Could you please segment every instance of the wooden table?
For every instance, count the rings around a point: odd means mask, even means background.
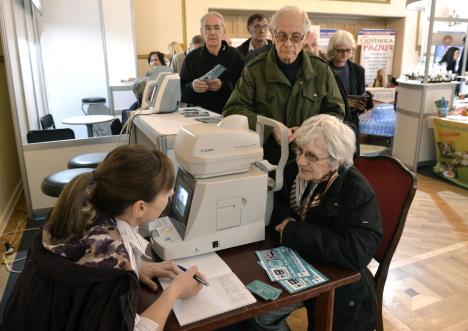
[[[86,125],[87,129],[88,137],[93,137],[93,124],[109,122],[113,120],[116,117],[109,115],[83,115],[85,116],[80,116],[70,117],[63,119],[62,122],[63,124],[76,125]]]
[[[290,295],[285,289],[276,301],[266,301],[256,296],[257,302],[253,304],[193,323],[181,327],[172,311],[169,316],[164,330],[210,330],[234,324],[291,304],[302,302],[308,299],[317,298],[314,306],[315,322],[315,330],[332,330],[334,298],[335,289],[342,286],[356,282],[360,279],[360,273],[335,267],[326,266],[311,262],[312,265],[329,278],[329,282]],[[279,237],[272,233],[267,233],[265,241],[232,248],[217,252],[245,285],[257,279],[276,287],[283,288],[278,284],[270,282],[266,274],[256,263],[257,259],[254,251],[267,249],[279,246]],[[155,294],[142,285],[140,304],[137,311],[142,312],[160,295],[160,291]]]

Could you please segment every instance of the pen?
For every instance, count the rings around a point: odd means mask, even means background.
[[[197,275],[194,275],[193,278],[198,282],[206,286],[209,286],[209,283]],[[177,265],[181,271],[186,272],[187,270],[186,268],[180,265]]]

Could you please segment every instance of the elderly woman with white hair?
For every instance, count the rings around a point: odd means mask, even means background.
[[[295,133],[296,146],[293,150],[297,161],[285,169],[283,189],[276,194],[271,224],[280,235],[281,244],[296,250],[305,259],[355,270],[361,273],[361,281],[336,289],[335,300],[333,326],[333,330],[373,330],[377,321],[375,291],[373,281],[367,270],[367,266],[374,255],[382,238],[380,211],[373,191],[366,179],[353,165],[353,155],[355,148],[355,136],[351,128],[332,116],[324,114],[308,118]],[[289,313],[296,309],[297,305],[278,310],[255,318],[252,324],[255,330],[288,330],[285,319]],[[313,300],[304,303],[308,311],[310,331],[313,327]]]

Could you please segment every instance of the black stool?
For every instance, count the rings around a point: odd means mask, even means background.
[[[41,185],[41,189],[43,193],[49,196],[54,197],[58,197],[64,188],[72,179],[81,174],[91,172],[95,169],[91,168],[77,168],[75,169],[71,169],[65,170],[50,174],[44,178]]]
[[[77,155],[68,161],[68,167],[69,169],[80,168],[95,168],[104,160],[108,153],[87,153],[85,154]]]
[[[84,115],[103,114],[108,114],[108,109],[106,105],[105,106],[106,100],[104,97],[89,97],[85,98],[82,98],[82,108]],[[84,108],[87,106],[87,109]]]

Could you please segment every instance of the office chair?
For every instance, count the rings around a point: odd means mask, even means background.
[[[378,156],[374,157],[359,157],[355,159],[354,164],[356,168],[360,171],[369,182],[375,193],[381,212],[383,234],[383,238],[374,257],[379,264],[376,274],[373,277],[375,283],[377,295],[377,305],[378,319],[377,330],[383,331],[382,305],[384,288],[391,260],[398,244],[405,224],[407,215],[416,191],[417,185],[417,180],[415,175],[404,165],[398,160],[390,156]]]
[[[32,130],[27,133],[27,143],[34,143],[50,141],[54,141],[71,139],[75,139],[75,135],[73,130],[69,128],[63,128],[59,129],[37,130]]]
[[[52,115],[50,114],[46,114],[48,115],[43,116],[40,118],[40,122],[42,130],[51,129],[56,129],[55,123]]]
[[[119,118],[116,118],[111,122],[110,127],[112,136],[113,135],[119,135],[122,129],[122,123]]]

